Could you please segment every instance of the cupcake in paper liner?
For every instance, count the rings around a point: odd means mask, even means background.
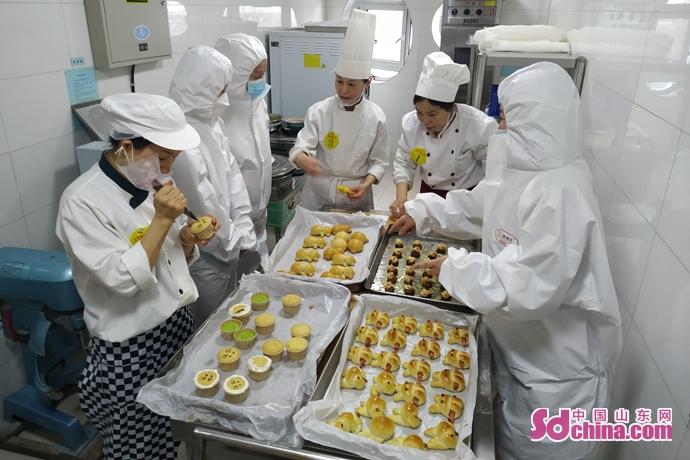
[[[239,403],[247,399],[249,391],[249,383],[246,378],[238,374],[234,374],[224,380],[223,387],[225,394],[225,400],[232,403]]]
[[[249,375],[253,380],[257,381],[261,381],[266,380],[269,376],[270,371],[272,363],[271,359],[265,356],[261,355],[256,355],[249,358],[248,363]]]
[[[220,377],[218,371],[215,369],[204,369],[195,373],[194,381],[197,396],[208,397],[215,395],[219,388],[219,383]]]
[[[237,348],[244,350],[252,348],[255,343],[257,335],[255,331],[251,329],[241,329],[234,333],[234,337]]]

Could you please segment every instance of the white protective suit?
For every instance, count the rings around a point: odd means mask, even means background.
[[[177,67],[170,86],[170,96],[184,111],[188,123],[197,130],[201,138],[199,147],[182,152],[177,158],[173,167],[173,178],[187,199],[189,208],[198,216],[212,213],[218,220],[221,227],[209,244],[201,249],[201,258],[189,269],[199,289],[199,300],[192,306],[197,326],[209,316],[235,287],[237,279],[237,266],[240,250],[255,250],[256,238],[250,216],[251,206],[244,180],[234,157],[229,151],[228,143],[223,131],[220,115],[227,109],[226,98],[217,96],[230,81],[232,66],[227,58],[212,48],[205,46],[199,46],[186,51]]]
[[[247,85],[250,75],[259,63],[267,58],[266,51],[261,41],[254,36],[238,33],[220,37],[214,47],[231,60],[233,68],[233,74],[226,91],[230,105],[223,115],[224,131],[229,143],[231,151],[240,168],[246,184],[252,208],[251,216],[257,238],[257,248],[264,272],[269,270],[268,253],[266,238],[267,208],[271,192],[272,170],[272,160],[270,144],[269,123],[265,94],[253,101],[247,93]]]
[[[445,201],[433,194],[423,194],[406,204],[406,210],[415,221],[420,235],[432,230],[458,238],[470,238],[482,234],[483,254],[452,250],[441,268],[440,281],[452,295],[486,316],[491,335],[497,371],[496,447],[500,459],[593,459],[597,445],[593,442],[530,442],[531,414],[535,408],[548,407],[552,414],[560,408],[583,408],[591,421],[591,408],[607,407],[613,367],[621,347],[620,313],[608,263],[601,219],[588,166],[581,156],[582,148],[578,94],[569,76],[558,65],[538,62],[507,77],[499,88],[499,97],[507,122],[507,131],[492,137],[489,144],[486,179],[471,192],[460,190],[450,192]]]

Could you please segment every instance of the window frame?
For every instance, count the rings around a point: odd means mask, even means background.
[[[411,20],[408,8],[405,0],[376,0],[372,1],[358,1],[355,7],[366,11],[373,10],[380,10],[399,11],[403,13],[401,28],[401,38],[400,55],[398,60],[376,59],[372,59],[372,69],[378,69],[399,72],[403,67],[411,50],[412,26]]]

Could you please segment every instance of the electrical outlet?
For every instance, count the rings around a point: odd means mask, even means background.
[[[84,58],[82,57],[72,57],[71,60],[71,64],[73,67],[76,66],[84,65]]]

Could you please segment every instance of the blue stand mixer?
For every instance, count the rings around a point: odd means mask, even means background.
[[[2,313],[3,330],[6,337],[20,343],[27,384],[19,390],[5,397],[3,403],[4,417],[7,422],[20,421],[37,425],[60,436],[65,447],[73,452],[79,450],[89,442],[95,433],[92,427],[83,427],[75,417],[59,411],[54,407],[63,397],[62,388],[75,384],[84,366],[84,357],[81,334],[85,329],[83,318],[83,304],[73,283],[69,261],[64,253],[58,252],[6,247],[0,249],[0,297],[7,306]]]

